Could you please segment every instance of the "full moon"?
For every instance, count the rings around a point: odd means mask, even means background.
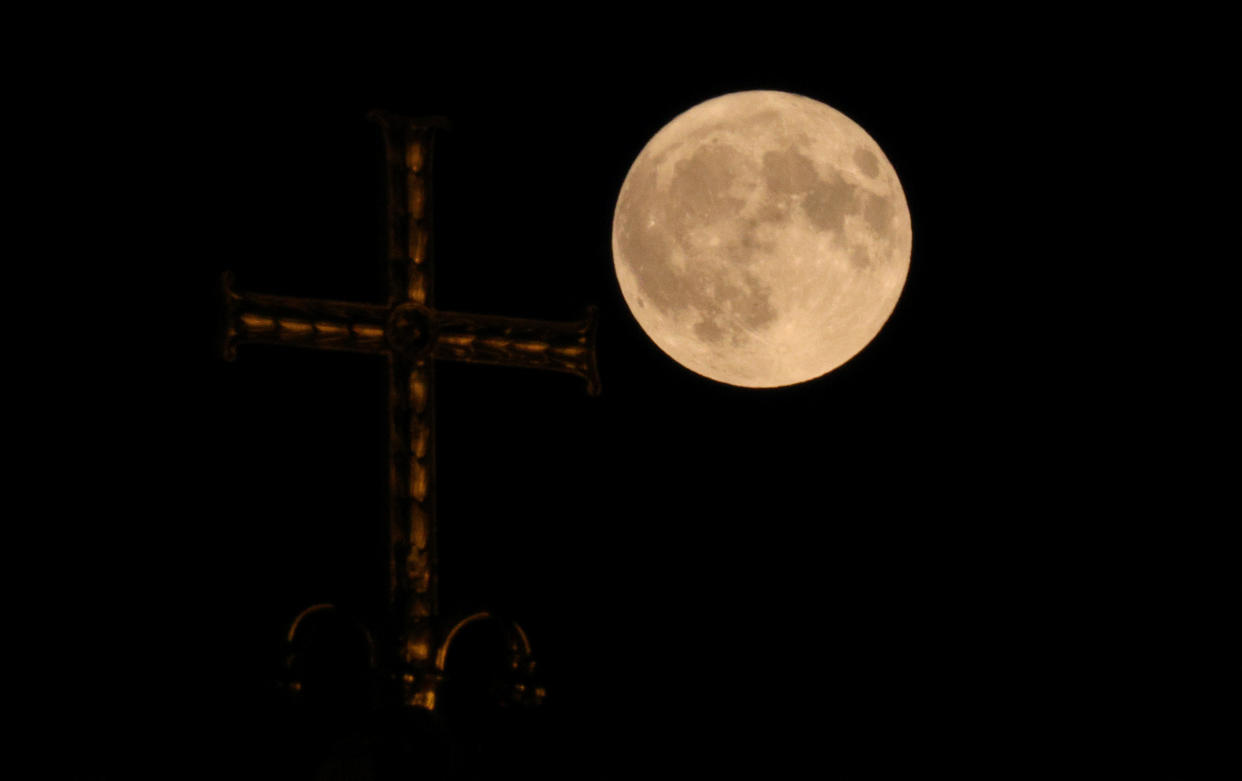
[[[618,197],[612,228],[612,246],[615,269],[623,296],[642,329],[669,357],[702,376],[737,386],[756,388],[791,385],[819,377],[849,361],[875,337],[894,310],[908,274],[912,243],[911,218],[897,174],[877,143],[858,125],[834,108],[806,97],[774,90],[731,93],[694,106],[671,121],[648,142],[631,167]]]

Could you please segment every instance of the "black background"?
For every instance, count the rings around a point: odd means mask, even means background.
[[[445,309],[573,320],[599,305],[601,398],[567,375],[441,363],[437,388],[441,610],[450,617],[488,608],[514,616],[530,633],[550,696],[541,714],[502,728],[475,714],[452,726],[455,763],[474,768],[510,763],[555,777],[616,777],[652,770],[889,778],[927,772],[993,776],[1108,768],[1125,759],[1171,774],[1198,760],[1200,684],[1189,677],[1204,619],[1195,608],[1200,540],[1175,478],[1151,479],[1128,451],[1130,401],[1097,384],[1111,359],[1082,314],[1064,268],[1109,267],[1100,226],[1116,219],[1080,193],[1130,141],[1109,118],[1131,106],[1130,90],[1175,90],[1126,58],[1088,55],[1075,34],[1008,27],[974,37],[951,21],[893,42],[842,33],[849,46],[774,22],[730,34],[650,34],[625,26],[561,36],[530,19],[457,35],[280,32],[204,35],[187,57],[173,37],[141,68],[143,99],[117,116],[127,140],[153,165],[137,186],[152,220],[128,223],[150,256],[80,280],[110,334],[84,357],[80,478],[64,478],[74,571],[57,599],[84,601],[62,668],[82,668],[75,644],[91,639],[90,675],[68,677],[72,700],[55,723],[73,737],[75,767],[110,778],[145,772],[183,777],[240,768],[303,770],[372,728],[328,720],[311,728],[275,694],[284,627],[305,605],[330,600],[366,614],[382,599],[386,427],[382,359],[251,346],[231,365],[218,358],[219,274],[232,269],[240,290],[361,301],[384,299],[381,149],[368,110],[449,116],[436,158],[437,304]],[[714,383],[676,365],[646,338],[621,299],[609,254],[612,206],[629,166],[648,139],[676,114],[719,93],[773,88],[807,95],[843,111],[878,141],[902,179],[913,222],[914,248],[906,290],[882,334],[853,361],[813,383],[750,391]]]

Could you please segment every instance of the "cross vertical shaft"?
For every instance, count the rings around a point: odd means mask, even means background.
[[[398,653],[397,663],[404,703],[434,709],[435,683],[427,673],[434,651],[434,621],[438,616],[435,512],[434,361],[429,353],[414,357],[395,351],[389,353],[389,571],[388,600]],[[370,117],[379,124],[384,138],[387,186],[387,257],[390,307],[411,304],[432,308],[431,163],[436,123],[415,121],[376,111]]]

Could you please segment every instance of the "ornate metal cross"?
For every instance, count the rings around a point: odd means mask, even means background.
[[[368,116],[380,126],[386,148],[388,301],[386,306],[234,292],[231,275],[225,274],[225,359],[234,360],[238,343],[259,343],[382,354],[388,358],[389,483],[388,626],[379,628],[378,658],[373,660],[407,706],[433,710],[450,643],[462,625],[491,616],[475,613],[451,625],[440,621],[437,600],[438,567],[436,550],[434,434],[434,371],[436,359],[546,369],[575,374],[585,379],[591,396],[600,390],[595,354],[596,310],[592,307],[583,321],[562,323],[437,311],[432,305],[431,163],[435,130],[448,124],[441,118],[408,119],[379,111]],[[508,625],[512,668],[518,677],[534,668],[526,635],[518,625]],[[512,694],[525,700],[538,699],[543,692],[518,680]],[[291,644],[303,617],[332,606],[316,604],[297,616],[287,636]]]

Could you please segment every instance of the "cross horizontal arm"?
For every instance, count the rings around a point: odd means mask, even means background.
[[[432,354],[436,359],[558,371],[573,374],[586,380],[589,393],[594,396],[601,391],[595,352],[597,309],[590,306],[586,319],[574,322],[557,322],[449,312],[440,312],[435,315],[435,336]]]
[[[416,365],[430,359],[558,371],[584,378],[590,395],[599,395],[600,383],[595,354],[597,310],[591,306],[585,319],[572,323],[437,311],[411,301],[392,306],[298,298],[233,291],[231,274],[224,275],[225,315],[224,356],[232,361],[239,343],[260,343],[370,353],[397,353]]]
[[[224,274],[225,319],[223,351],[226,359],[235,359],[237,345],[243,343],[262,343],[370,353],[387,352],[386,325],[390,310],[388,306],[298,298],[235,292],[232,288],[232,274]]]

